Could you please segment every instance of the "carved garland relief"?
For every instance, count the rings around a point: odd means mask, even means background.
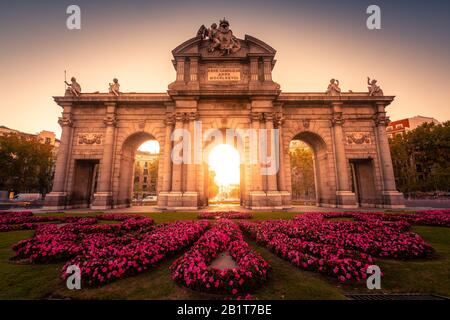
[[[95,145],[93,144],[100,145],[102,142],[102,134],[96,133],[82,133],[78,134],[78,144],[80,145],[84,144],[89,145]]]

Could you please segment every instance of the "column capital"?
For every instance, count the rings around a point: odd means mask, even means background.
[[[199,119],[199,113],[197,112],[188,112],[186,116],[189,121],[194,121]]]
[[[271,113],[264,113],[264,118],[266,122],[269,122],[274,120],[275,118],[275,114],[270,112]]]
[[[253,122],[258,122],[262,120],[263,118],[263,114],[258,112],[251,112],[250,115],[250,120]]]
[[[175,118],[175,114],[173,113],[168,113],[167,112],[166,117],[164,121],[166,126],[172,127],[175,123],[176,119]]]
[[[279,128],[284,124],[285,120],[285,119],[282,114],[283,113],[276,113],[275,116],[275,121],[274,121],[277,128]]]
[[[387,117],[385,112],[378,112],[373,116],[373,120],[375,124],[375,126],[385,126],[385,127],[389,125],[390,121],[389,117],[388,116]]]
[[[175,119],[176,123],[185,122],[187,119],[186,113],[180,112],[176,112],[175,115]]]
[[[344,124],[345,120],[342,114],[342,112],[334,112],[330,120],[333,127],[336,126],[342,126]]]
[[[58,122],[61,127],[71,127],[73,126],[73,122],[71,118],[70,114],[68,115],[64,115],[66,116],[60,117],[58,118]]]
[[[108,127],[116,127],[118,121],[116,116],[114,115],[116,114],[108,114],[103,120],[104,124]]]

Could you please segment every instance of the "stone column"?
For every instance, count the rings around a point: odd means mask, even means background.
[[[343,130],[343,126],[344,120],[342,114],[342,102],[333,102],[332,105],[333,112],[332,125],[332,132],[335,155],[335,161],[337,177],[337,189],[336,187],[337,206],[341,208],[353,208],[357,206],[355,193],[351,191],[351,186],[349,178],[350,174],[346,156],[345,145]]]
[[[267,180],[267,188],[266,192],[267,196],[267,205],[271,207],[281,208],[282,202],[281,195],[278,190],[277,179],[277,170],[273,173],[268,171],[266,176]],[[272,147],[272,136],[274,127],[273,123],[274,119],[274,115],[271,113],[265,113],[265,123],[267,140],[267,144],[268,154],[272,158],[275,154],[275,162],[276,160],[279,170],[279,158],[280,160],[279,148],[275,150]]]
[[[105,103],[107,108],[106,115],[104,119],[104,123],[106,127],[103,142],[103,153],[100,168],[96,194],[94,194],[94,200],[91,209],[107,209],[112,207],[112,186],[111,175],[113,164],[113,156],[115,132],[117,121],[115,112],[116,108],[116,103]]]
[[[273,132],[274,126],[273,124],[274,118],[273,114],[269,113],[265,113],[265,123],[267,139],[267,155],[271,157],[273,157],[273,153],[275,153],[275,157],[278,158],[277,160],[279,164],[279,157],[280,159],[279,151],[275,150],[272,149],[272,143],[271,139]],[[268,171],[267,180],[267,191],[276,191],[278,190],[277,181],[277,174],[272,174]]]
[[[253,81],[258,81],[259,76],[258,67],[258,58],[256,57],[251,57],[250,60],[250,73],[251,77],[250,80]]]
[[[58,122],[62,129],[60,144],[55,165],[55,169],[52,192],[46,195],[44,209],[54,210],[65,209],[67,194],[65,187],[67,167],[70,157],[69,151],[73,132],[73,123],[71,113],[72,103],[61,104],[63,109],[62,117],[59,118]]]
[[[167,206],[173,208],[178,208],[182,207],[182,181],[183,167],[183,163],[175,163],[172,158],[172,170],[171,191],[168,195],[167,202]],[[184,114],[179,112],[175,116],[175,130],[183,129]],[[175,144],[179,143],[179,140],[173,142],[175,148]]]
[[[396,187],[392,161],[388,139],[386,131],[386,127],[389,123],[389,119],[386,115],[385,108],[385,103],[381,102],[376,105],[377,110],[374,117],[376,138],[378,146],[377,146],[379,155],[382,178],[383,191],[382,192],[384,208],[395,208],[404,207],[404,199],[403,194],[397,191]]]
[[[189,68],[190,74],[190,82],[197,82],[198,80],[198,58],[196,57],[191,57],[190,60],[190,70]]]
[[[196,180],[197,174],[196,170],[197,168],[194,162],[194,138],[195,122],[198,118],[198,112],[191,112],[187,115],[188,125],[188,129],[190,136],[189,150],[185,150],[189,153],[188,162],[185,166],[187,170],[186,175],[186,190],[183,194],[183,207],[193,209],[197,209],[198,205],[198,193],[196,189]]]
[[[291,207],[291,195],[287,188],[286,183],[286,172],[285,159],[289,151],[285,151],[284,144],[282,128],[284,121],[284,117],[280,114],[276,114],[276,126],[278,130],[279,140],[279,150],[280,158],[278,176],[278,189],[281,195],[282,204],[284,208]]]
[[[260,152],[260,122],[262,119],[262,113],[253,112],[251,115],[251,119],[252,129],[256,135],[256,141],[254,141],[254,145],[250,145],[250,156],[252,163],[252,189],[250,192],[250,204],[251,208],[255,209],[267,206],[266,205],[266,193],[262,189],[262,180],[259,150]]]
[[[183,163],[174,163],[173,161],[172,166],[172,191],[181,192],[182,190],[182,171]],[[176,113],[175,124],[175,130],[178,130],[183,129],[184,115],[181,113]],[[179,142],[178,141],[174,141],[174,145]],[[180,155],[181,157],[184,155]],[[182,151],[185,152],[185,150]]]
[[[272,81],[272,65],[271,58],[267,57],[265,57],[263,61],[264,65],[264,81]]]
[[[176,58],[176,64],[177,76],[176,81],[184,82],[185,80],[185,58],[183,57],[179,58]]]
[[[166,115],[165,124],[166,125],[165,134],[163,152],[163,171],[162,184],[161,191],[158,196],[158,207],[163,208],[167,207],[167,198],[168,194],[171,190],[172,172],[172,161],[171,157],[172,145],[171,137],[175,120],[173,112]]]

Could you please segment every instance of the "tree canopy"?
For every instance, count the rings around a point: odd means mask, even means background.
[[[53,146],[45,144],[39,143],[37,139],[14,134],[0,136],[0,190],[12,191],[17,193],[20,192],[38,192],[42,194],[48,193],[51,189],[54,158],[53,151]]]
[[[450,120],[442,124],[425,123],[417,128],[402,135],[399,135],[390,140],[390,145],[397,186],[399,190],[405,193],[410,193],[419,191],[426,192],[442,191],[446,192],[450,192]]]

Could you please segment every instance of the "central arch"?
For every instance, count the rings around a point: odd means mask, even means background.
[[[240,155],[236,148],[228,144],[218,144],[212,148],[207,157],[208,169],[208,192],[209,204],[216,203],[231,203],[235,202],[240,203],[241,196],[240,191],[241,170],[240,169]]]

